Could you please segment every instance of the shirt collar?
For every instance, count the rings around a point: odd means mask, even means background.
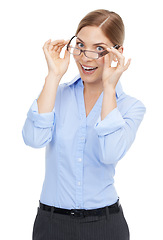
[[[74,84],[78,84],[78,86],[83,87],[84,87],[83,82],[79,74],[70,82],[64,84],[66,84],[66,85],[70,86]],[[119,80],[116,86],[116,95],[118,99],[123,92],[122,86],[120,82]]]
[[[83,83],[79,74],[70,82],[66,83],[65,84],[69,86],[70,86],[79,81],[80,79],[80,84],[82,87]]]

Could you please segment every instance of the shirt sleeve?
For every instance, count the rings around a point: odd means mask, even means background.
[[[98,136],[100,147],[101,147],[102,157],[101,161],[104,163],[109,164],[116,164],[126,153],[132,144],[134,140],[139,126],[143,118],[144,114],[146,110],[145,106],[139,101],[137,100],[138,101],[134,102],[123,116],[122,115],[122,114],[117,107],[109,113],[102,121],[100,115],[94,127],[95,130]]]
[[[46,128],[53,127],[54,123],[54,116],[55,108],[51,111],[53,112],[46,113],[42,113],[40,114],[38,113],[38,109],[37,100],[35,99],[32,105],[27,114],[28,120],[29,118],[32,122],[33,121],[35,127],[44,128]]]
[[[50,142],[52,138],[52,134],[55,127],[55,106],[54,108],[52,111],[52,112],[47,113],[43,113],[39,114],[38,111],[38,109],[37,100],[35,99],[30,108],[27,114],[27,118],[23,127],[22,134],[25,144],[35,148],[40,148],[45,146]]]
[[[95,128],[99,136],[102,136],[110,134],[116,131],[122,127],[125,123],[125,122],[120,113],[118,109],[119,108],[115,108],[106,116],[104,120],[101,121],[101,114],[99,117],[95,125]]]

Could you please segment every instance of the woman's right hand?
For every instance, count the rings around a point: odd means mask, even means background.
[[[44,43],[43,49],[45,56],[47,62],[48,68],[49,73],[47,74],[51,74],[51,73],[58,78],[62,78],[63,74],[64,75],[68,68],[70,60],[70,55],[68,51],[66,49],[65,51],[64,58],[61,58],[60,55],[61,52],[63,47],[68,43],[68,41],[62,40],[56,40],[52,42],[51,43],[51,39]]]

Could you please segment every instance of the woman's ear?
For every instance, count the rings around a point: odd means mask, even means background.
[[[123,50],[124,50],[123,46],[120,46],[118,49],[118,51],[122,54],[123,54]]]

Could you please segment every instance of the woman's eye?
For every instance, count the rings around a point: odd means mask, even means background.
[[[78,42],[77,45],[79,48],[83,48],[84,46],[84,44],[80,42]]]
[[[99,46],[95,49],[97,49],[97,51],[103,51],[105,49],[103,47]]]

